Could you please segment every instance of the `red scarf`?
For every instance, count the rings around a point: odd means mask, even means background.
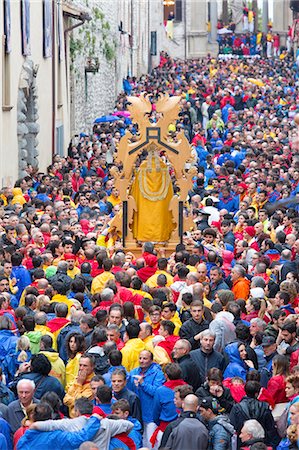
[[[150,442],[152,446],[152,449],[155,446],[157,438],[159,432],[160,430],[163,434],[166,429],[167,425],[171,422],[161,421],[159,426],[156,429],[152,435],[150,439]]]
[[[167,387],[173,390],[174,390],[174,388],[178,386],[184,385],[188,384],[182,379],[179,379],[175,380],[169,380],[164,383],[163,386]]]
[[[67,319],[63,318],[54,318],[47,323],[47,325],[51,332],[53,333],[60,329],[69,323],[71,322]]]
[[[172,361],[172,356],[171,354],[173,350],[175,343],[181,338],[178,336],[170,335],[164,340],[166,341],[162,341],[157,345],[163,348],[171,359]]]
[[[133,440],[125,433],[121,433],[114,436],[113,437],[119,440],[125,444],[130,450],[136,450],[136,446]]]

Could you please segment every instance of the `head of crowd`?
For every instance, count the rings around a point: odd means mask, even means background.
[[[290,58],[221,61],[209,57],[202,60],[178,61],[162,52],[159,66],[139,79],[127,78],[116,103],[117,121],[95,125],[90,135],[83,132],[70,143],[67,157],[56,156],[45,174],[30,165],[26,169],[27,175],[16,181],[13,188],[4,187],[0,192],[0,441],[17,450],[33,448],[105,449],[120,448],[227,450],[237,449],[299,449],[299,290],[298,275],[299,253],[299,143],[296,113],[299,101],[298,72]],[[168,140],[177,143],[179,132],[184,132],[192,148],[192,159],[186,165],[186,170],[194,170],[193,184],[184,204],[183,216],[191,226],[171,254],[166,253],[164,243],[143,242],[138,255],[123,247],[122,236],[110,227],[110,221],[122,210],[122,203],[114,182],[115,168],[121,168],[116,158],[119,141],[128,132],[132,141],[138,139],[138,127],[127,114],[128,96],[137,96],[146,91],[152,103],[151,122],[156,123],[160,117],[154,106],[160,92],[181,97],[179,119],[169,126]],[[168,167],[176,193],[175,174],[165,155],[161,155]],[[136,168],[148,156],[144,151],[136,161]]]

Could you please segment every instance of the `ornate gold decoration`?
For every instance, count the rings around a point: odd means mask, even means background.
[[[121,138],[117,150],[116,162],[122,166],[122,170],[115,169],[111,172],[115,179],[115,185],[119,191],[121,200],[126,203],[127,213],[127,242],[132,242],[132,230],[134,214],[138,213],[134,198],[129,193],[129,187],[134,176],[138,177],[142,195],[152,201],[158,201],[165,198],[169,189],[170,179],[168,168],[160,167],[158,154],[164,150],[167,159],[174,169],[176,183],[179,188],[179,194],[174,195],[168,206],[172,216],[172,221],[176,228],[171,235],[170,242],[179,242],[178,230],[179,216],[178,210],[180,202],[185,202],[189,191],[192,187],[192,181],[193,171],[185,171],[185,163],[192,160],[191,147],[183,131],[177,133],[176,142],[171,141],[168,131],[170,125],[176,123],[180,109],[180,97],[171,97],[167,94],[160,94],[156,104],[156,111],[160,117],[156,124],[148,120],[152,111],[152,105],[148,94],[143,93],[138,97],[128,97],[129,104],[128,109],[131,114],[132,122],[138,125],[138,135],[132,135],[129,131]],[[154,166],[156,171],[161,171],[162,185],[159,190],[153,192],[147,184],[145,172],[151,171]],[[143,150],[148,150],[148,157],[146,169],[136,169],[135,164],[137,158]],[[120,221],[115,219],[114,223],[119,226]]]

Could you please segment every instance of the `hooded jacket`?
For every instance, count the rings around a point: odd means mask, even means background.
[[[50,375],[54,377],[61,383],[64,388],[65,386],[65,381],[66,371],[65,366],[63,360],[59,357],[59,353],[54,351],[41,351],[40,353],[44,354],[47,358],[51,364],[51,370],[49,374]]]
[[[142,406],[142,418],[145,423],[153,422],[153,402],[155,393],[158,388],[162,386],[165,381],[165,378],[162,370],[160,366],[153,362],[143,373],[142,370],[139,366],[130,372],[128,384],[130,389],[137,394],[140,399]],[[134,382],[134,375],[143,375],[143,383],[139,384],[137,388]]]
[[[40,342],[42,335],[43,334],[39,331],[28,331],[30,332],[25,332],[24,335],[29,338],[30,344],[30,349],[32,354],[36,354],[39,353],[40,349]]]
[[[13,188],[12,192],[13,194],[13,199],[11,200],[11,204],[13,205],[17,203],[21,204],[23,206],[26,202],[26,200],[23,195],[21,188]]]
[[[145,345],[144,343],[141,339],[137,338],[133,338],[128,340],[125,345],[122,349],[121,351],[122,355],[122,365],[127,369],[125,370],[130,371],[138,367],[139,363],[139,353],[145,349]]]
[[[233,314],[226,311],[222,311],[217,314],[215,319],[210,323],[209,329],[213,332],[216,337],[215,340],[214,349],[219,352],[223,351],[226,345],[232,342],[236,339],[235,329],[235,325],[233,324],[234,318]]]
[[[227,417],[222,415],[220,415],[209,421],[208,425],[210,441],[209,444],[209,450],[226,450],[230,447],[231,439],[235,432],[234,428]]]
[[[225,351],[229,359],[229,363],[224,372],[223,377],[226,378],[241,377],[245,382],[248,369],[248,368],[243,360],[241,359],[238,348],[240,344],[239,342],[234,342],[226,346]]]
[[[22,265],[18,266],[13,266],[11,276],[11,278],[16,278],[17,282],[16,285],[18,288],[18,290],[15,295],[15,296],[19,302],[20,300],[23,292],[25,288],[31,284],[31,277],[29,271]]]
[[[11,330],[7,330],[3,329],[5,330],[0,330],[0,361],[2,362],[9,353],[15,353],[16,351],[16,345],[18,338]]]
[[[246,300],[249,298],[250,288],[250,283],[249,279],[241,277],[234,282],[231,290],[234,294],[235,298],[235,300],[240,299],[240,298]]]

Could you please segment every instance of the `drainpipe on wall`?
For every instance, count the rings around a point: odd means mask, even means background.
[[[52,5],[52,163],[54,158],[55,152],[56,130],[56,52],[55,41],[56,43],[55,34],[55,16],[56,10],[55,8],[56,4],[53,0]]]
[[[52,51],[52,160],[55,154],[56,130],[56,58],[55,37],[55,24],[56,8],[55,10],[56,3],[52,1],[52,10],[53,22],[52,26],[53,30]],[[65,62],[66,80],[68,80],[68,71],[67,54],[68,56],[67,47],[67,34],[74,29],[83,25],[87,21],[91,20],[90,14],[82,13],[79,15],[69,13],[65,13],[66,16],[79,20],[79,22],[65,29],[64,32]],[[62,27],[63,25],[63,17],[62,19]],[[62,10],[62,16],[64,14]],[[67,81],[67,85],[69,84]]]
[[[133,4],[134,0],[131,0],[131,55],[130,53],[131,59],[131,77],[133,77],[134,76],[133,71],[133,54],[134,40],[133,23],[134,25],[133,15],[133,11],[134,7]]]

